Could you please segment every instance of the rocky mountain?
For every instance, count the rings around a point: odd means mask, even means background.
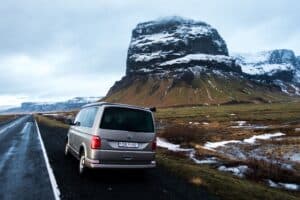
[[[290,50],[278,50],[263,52],[256,54],[243,54],[230,56],[225,42],[216,29],[209,24],[179,17],[170,17],[138,24],[132,31],[132,36],[128,51],[127,59],[126,74],[121,80],[116,82],[103,100],[115,102],[132,103],[140,105],[167,106],[198,104],[221,104],[243,102],[268,102],[289,100],[297,98],[299,82],[299,58]]]
[[[139,24],[137,26],[132,32],[132,39],[128,50],[127,63],[127,75],[153,72],[157,73],[164,72],[170,68],[170,63],[167,62],[178,58],[182,58],[187,55],[195,54],[204,55],[222,55],[227,56],[228,52],[226,44],[217,31],[209,25],[203,22],[197,22],[192,20],[188,20],[178,17],[174,17],[170,18],[165,18],[158,21],[152,21]],[[216,59],[221,61],[225,57],[220,56]],[[205,61],[205,58],[200,58],[198,62]]]
[[[99,97],[76,97],[74,98],[66,101],[58,102],[26,102],[22,103],[20,107],[12,108],[2,111],[0,113],[4,114],[11,113],[28,113],[45,112],[66,111],[75,110],[73,109],[78,109],[84,105],[86,104],[95,102],[101,98]]]
[[[254,54],[241,54],[235,56],[236,61],[241,67],[243,72],[249,75],[248,77],[253,79],[262,81],[267,82],[271,82],[276,85],[280,87],[282,91],[290,95],[300,95],[299,85],[300,81],[300,66],[297,58],[292,50],[282,49],[276,49],[278,50],[266,51],[261,52]]]

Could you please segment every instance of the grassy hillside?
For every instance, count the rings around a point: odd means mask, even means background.
[[[242,103],[258,103],[290,101],[296,99],[285,94],[280,91],[279,88],[253,82],[246,79],[241,79],[237,76],[225,77],[207,74],[193,80],[192,82],[188,83],[182,80],[180,81],[169,78],[160,79],[159,77],[136,78],[129,83],[131,84],[125,84],[118,88],[112,91],[102,100],[110,102],[117,102],[147,106],[155,106],[160,107],[186,105],[200,105],[198,104],[207,105],[225,104]]]
[[[162,108],[157,110],[156,116],[158,119],[167,120],[173,120],[182,121],[186,122],[194,120],[203,121],[216,121],[223,122],[235,120],[257,121],[261,121],[284,122],[289,121],[300,120],[300,102],[285,102],[283,103],[276,103],[268,104],[270,103],[260,104],[240,104],[236,105],[208,106],[192,106],[169,108]]]

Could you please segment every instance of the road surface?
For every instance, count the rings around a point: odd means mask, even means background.
[[[0,127],[0,182],[1,185],[0,190],[0,200],[23,199],[54,199],[54,196],[46,166],[41,147],[41,144],[34,124],[33,117],[28,115],[19,118],[6,124],[2,124]]]
[[[54,172],[55,182],[57,182],[61,199],[100,199],[109,200],[113,199],[134,200],[150,200],[170,199],[174,200],[185,199],[217,199],[210,195],[202,188],[196,187],[176,177],[160,167],[156,169],[144,172],[133,170],[103,170],[90,172],[85,177],[80,177],[77,172],[78,161],[73,158],[64,158],[64,143],[67,131],[66,129],[48,126],[43,124],[39,124],[39,128],[48,156],[50,165]],[[0,154],[1,158],[0,163],[0,199],[37,199],[41,200],[46,199],[55,199],[55,193],[51,186],[51,181],[43,155],[42,146],[38,136],[38,130],[35,124],[32,116],[24,116],[4,125],[0,126]]]
[[[86,175],[86,177],[80,178],[77,171],[78,161],[72,157],[67,160],[64,156],[64,144],[67,130],[62,128],[51,127],[40,124],[40,129],[50,161],[52,167],[60,190],[62,199],[90,199],[101,199],[108,200],[112,199],[125,200],[179,200],[199,199],[203,200],[208,199],[217,199],[210,195],[202,188],[196,187],[178,178],[173,174],[168,173],[167,171],[160,167],[156,169],[147,171],[144,173],[133,170],[106,170],[94,171]]]

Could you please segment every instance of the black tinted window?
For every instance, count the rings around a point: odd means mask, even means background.
[[[103,114],[102,120],[100,126],[100,128],[104,129],[121,130],[129,131],[142,132],[154,132],[154,129],[152,115],[151,113],[146,111],[133,109],[116,107],[106,107]]]

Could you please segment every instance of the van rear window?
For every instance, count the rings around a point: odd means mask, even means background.
[[[104,111],[102,119],[100,124],[100,128],[102,129],[121,130],[125,131],[144,132],[154,132],[154,127],[153,123],[152,114],[149,112],[141,110],[119,107],[106,107]]]

